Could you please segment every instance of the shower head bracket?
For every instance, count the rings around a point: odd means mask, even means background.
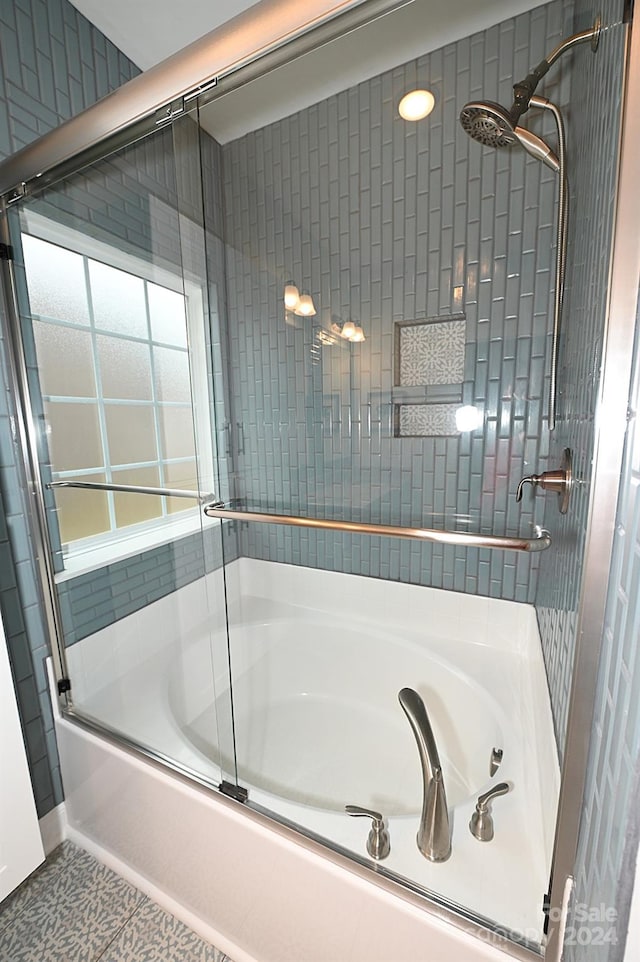
[[[509,113],[515,126],[523,113],[529,108],[531,98],[541,80],[561,55],[578,44],[589,42],[593,53],[597,50],[602,29],[602,20],[599,13],[595,19],[592,28],[575,34],[565,39],[521,81],[514,85],[514,101]]]

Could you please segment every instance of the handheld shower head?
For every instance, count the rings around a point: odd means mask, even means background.
[[[501,148],[510,147],[518,143],[532,156],[541,161],[555,171],[559,171],[559,161],[551,149],[541,138],[524,128],[515,125],[510,113],[498,103],[478,101],[465,105],[460,114],[460,122],[466,133],[473,139],[486,146]]]
[[[473,139],[486,146],[495,147],[509,147],[516,143],[515,126],[508,111],[499,104],[488,101],[480,101],[466,104],[462,109],[460,115],[460,123],[467,134]]]
[[[555,172],[559,174],[560,164],[558,157],[542,139],[527,129],[520,127],[516,127],[514,131],[515,136],[523,148],[532,156],[541,161]]]

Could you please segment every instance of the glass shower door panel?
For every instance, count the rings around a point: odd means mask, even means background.
[[[55,598],[62,630],[62,656],[69,680],[71,713],[108,729],[175,766],[217,785],[223,776],[220,757],[233,758],[233,748],[210,738],[204,745],[194,733],[202,717],[216,727],[216,646],[222,646],[226,663],[226,618],[221,525],[202,526],[201,503],[217,495],[215,413],[211,397],[208,278],[200,224],[192,221],[184,203],[177,135],[170,127],[117,152],[22,203],[13,215],[13,234],[21,296],[21,325],[55,578]],[[231,732],[231,722],[220,720],[221,732]]]
[[[416,3],[276,70],[256,83],[202,104],[200,118],[215,157],[211,227],[224,240],[226,261],[225,340],[230,446],[233,456],[227,506],[233,510],[239,556],[226,569],[237,774],[252,803],[397,876],[539,944],[543,936],[540,894],[548,884],[559,771],[539,642],[522,628],[531,610],[512,602],[533,602],[540,555],[322,526],[327,521],[534,540],[543,515],[542,499],[515,499],[519,478],[545,469],[547,456],[546,389],[550,339],[550,271],[527,271],[529,251],[548,252],[556,185],[553,172],[517,151],[484,151],[459,127],[458,112],[485,79],[479,64],[500,59],[499,76],[512,76],[514,36],[531,38],[531,14],[523,14],[516,27],[501,25],[398,64],[388,63],[389,33],[428,36],[408,25],[429,6]],[[427,730],[410,689],[424,702],[445,776],[449,826],[440,832],[454,847],[417,843],[430,762],[416,744],[416,729]],[[494,804],[507,826],[491,846],[481,845],[469,828],[479,796],[503,782],[510,790]],[[436,93],[432,113],[412,124],[397,113],[402,96],[423,82]],[[527,739],[542,737],[552,801],[541,798],[537,777],[520,764]],[[382,814],[390,826],[391,852],[377,861],[370,823],[345,811],[352,804]],[[540,692],[545,724],[536,732],[526,728],[532,689]],[[501,864],[493,891],[486,892],[487,851]],[[526,657],[515,658],[512,639],[526,636],[532,646]],[[536,797],[536,831],[528,830],[525,798]],[[327,63],[335,64],[331,91],[313,85],[313,77],[328,77]],[[559,26],[549,18],[543,46],[553,49]],[[539,54],[518,48],[523,76]],[[356,48],[372,55],[356,81]],[[370,70],[376,50],[389,69]],[[528,657],[540,667],[534,680],[527,669]],[[526,196],[527,217],[512,203]],[[340,63],[354,68],[339,84]]]

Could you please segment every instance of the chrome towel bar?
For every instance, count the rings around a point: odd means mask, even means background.
[[[346,531],[351,533],[406,538],[447,545],[532,552],[546,550],[551,544],[551,538],[547,531],[541,530],[534,538],[523,538],[473,534],[465,532],[454,532],[431,529],[311,518],[231,509],[217,501],[204,506],[204,512],[207,517],[270,524],[286,525],[324,530]]]
[[[83,489],[122,492],[190,499],[203,503],[209,501],[213,495],[209,492],[202,494],[196,491],[155,487],[149,487],[133,485],[58,480],[49,482],[46,487],[50,489],[63,488],[78,488]]]

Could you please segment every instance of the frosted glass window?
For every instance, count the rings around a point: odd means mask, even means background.
[[[153,410],[151,406],[135,405],[105,405],[105,411],[109,456],[109,460],[112,465],[123,465],[157,460],[156,432]]]
[[[44,395],[88,397],[96,397],[96,388],[91,337],[89,332],[80,329],[39,322],[34,322],[34,331],[41,389]]]
[[[191,398],[190,373],[187,352],[166,348],[153,347],[154,365],[157,387],[157,397],[162,401],[185,402],[190,404]]]
[[[187,330],[201,301],[197,297],[189,317],[186,298],[178,289],[182,278],[167,276],[168,288],[147,278],[147,265],[118,251],[114,261],[119,267],[23,234],[33,317],[32,322],[53,479],[197,490],[196,447],[192,408],[190,350],[194,349]],[[55,494],[63,543],[74,553],[73,542],[114,533],[124,527],[145,524],[152,530],[176,512],[199,510],[190,500],[128,492],[57,489]],[[204,339],[195,334],[195,350],[203,350]],[[205,369],[204,358],[196,357],[198,368]],[[210,445],[209,432],[202,443]]]
[[[103,396],[108,398],[144,400],[152,400],[152,388],[150,353],[150,344],[120,338],[98,335],[96,339]]]
[[[45,415],[48,425],[48,438],[52,467],[55,472],[64,471],[71,471],[84,468],[96,468],[104,466],[104,459],[97,403],[50,402],[45,404]]]
[[[147,337],[147,324],[144,282],[141,278],[93,260],[89,260],[89,271],[94,319],[97,328],[140,337]]]
[[[89,315],[84,266],[84,258],[78,254],[28,235],[23,235],[22,239],[30,307],[33,314],[85,325],[89,325]]]
[[[161,517],[163,513],[161,498],[150,495],[144,495],[137,493],[114,492],[114,504],[117,527],[123,527]],[[158,487],[160,483],[158,467],[146,467],[113,472],[113,483],[150,487]]]
[[[187,337],[184,295],[148,282],[147,289],[152,336],[153,340],[181,347],[187,348]]]
[[[197,473],[197,466],[195,460],[185,462],[164,464],[164,470],[165,482],[168,488],[195,491],[199,489]],[[167,498],[167,509],[169,513],[176,513],[193,508],[195,503],[181,498]]]
[[[160,434],[163,457],[167,459],[191,458],[195,456],[195,450],[194,429],[191,408],[183,407],[170,407],[164,406],[159,409]]]
[[[107,492],[99,491],[58,488],[55,492],[59,530],[62,542],[66,544],[70,542],[104,533],[110,531],[110,521]],[[105,482],[105,474],[94,474],[89,477],[83,476],[66,479],[101,483]]]

